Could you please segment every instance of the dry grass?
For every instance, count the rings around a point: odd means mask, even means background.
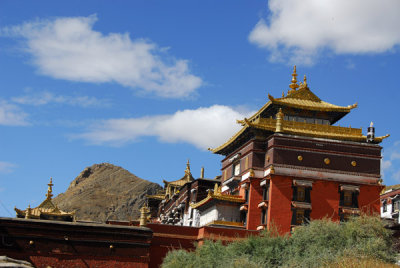
[[[368,267],[387,268],[396,268],[400,266],[390,263],[386,263],[379,260],[368,258],[353,258],[347,257],[349,258],[343,258],[333,263],[328,264],[323,267],[328,268],[370,268]]]

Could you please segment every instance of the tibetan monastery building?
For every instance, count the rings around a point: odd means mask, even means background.
[[[292,228],[314,219],[329,217],[336,221],[346,220],[349,216],[364,213],[379,213],[380,207],[379,195],[383,187],[380,173],[381,149],[380,142],[390,135],[375,137],[375,131],[371,122],[367,135],[363,135],[362,129],[334,125],[358,105],[339,106],[323,101],[310,90],[305,77],[303,82],[297,83],[296,67],[294,67],[289,92],[278,99],[268,94],[269,101],[252,116],[236,121],[243,127],[221,146],[210,150],[225,157],[222,161],[222,177],[201,191],[195,187],[194,179],[181,180],[172,194],[170,186],[177,183],[168,184],[165,192],[158,196],[159,208],[157,220],[162,223],[196,226],[216,225],[251,230],[261,230],[275,225],[281,233],[291,232]],[[179,193],[185,187],[185,198],[178,199]],[[200,201],[198,195],[203,196]],[[169,203],[167,211],[165,205]]]

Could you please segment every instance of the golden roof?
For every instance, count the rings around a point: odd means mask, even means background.
[[[190,205],[193,209],[200,207],[205,204],[212,200],[216,200],[225,201],[236,203],[244,203],[245,201],[241,196],[237,196],[222,194],[221,191],[221,187],[218,187],[218,184],[215,184],[214,190],[214,194],[210,191],[208,192],[208,196],[202,200],[196,203]]]
[[[189,182],[194,181],[194,179],[191,173],[190,168],[190,164],[188,159],[187,161],[187,166],[186,164],[185,174],[181,179],[169,182],[164,180],[162,181],[167,185],[178,186],[182,186]]]
[[[52,178],[50,178],[50,181],[48,185],[48,190],[46,194],[46,198],[38,207],[34,208],[30,208],[30,204],[26,210],[21,210],[17,208],[14,208],[18,217],[21,218],[27,218],[35,219],[46,218],[42,216],[51,216],[52,219],[58,219],[56,218],[62,219],[66,217],[70,217],[72,219],[74,218],[75,212],[69,213],[70,212],[65,212],[59,209],[52,201],[52,186],[54,185],[52,182]]]
[[[223,150],[241,137],[244,132],[250,128],[254,128],[274,132],[284,133],[298,135],[349,141],[366,142],[367,137],[362,134],[361,128],[350,128],[330,125],[316,124],[293,121],[285,121],[282,114],[278,120],[272,118],[271,112],[277,109],[282,111],[280,107],[287,107],[310,111],[317,111],[329,113],[333,116],[331,119],[331,123],[335,122],[353,109],[357,107],[357,104],[350,105],[345,107],[331,104],[323,101],[316,96],[308,87],[306,77],[304,77],[304,82],[298,86],[296,76],[296,65],[292,77],[292,83],[288,86],[291,88],[288,92],[287,97],[283,94],[282,98],[275,98],[268,94],[269,101],[257,112],[247,119],[236,121],[244,127],[240,130],[226,142],[220,146],[214,149],[209,148],[212,152],[224,154]],[[374,142],[378,143],[390,135],[379,137],[375,137]],[[271,119],[266,117],[271,115]]]
[[[352,109],[357,107],[357,104],[350,105],[346,106],[340,106],[328,103],[323,101],[312,92],[309,88],[307,83],[306,76],[304,76],[304,83],[300,82],[300,85],[297,84],[296,76],[297,76],[296,70],[296,66],[294,66],[294,70],[292,76],[292,83],[288,86],[292,89],[288,91],[287,97],[283,94],[282,98],[275,98],[269,94],[268,95],[269,100],[259,111],[249,118],[250,122],[261,115],[260,114],[272,105],[276,105],[314,111],[335,112],[343,113],[347,114]]]
[[[163,200],[165,197],[165,193],[156,193],[158,194],[150,195],[146,195],[147,198],[154,199]]]
[[[384,187],[383,188],[381,192],[381,195],[385,194],[386,191],[396,190],[400,189],[400,184],[395,184],[397,185],[388,185]]]
[[[335,140],[363,142],[368,138],[362,134],[362,128],[357,128],[345,127],[328,125],[316,124],[293,121],[288,121],[281,119],[281,128],[280,133],[284,133],[303,136],[332,139]],[[244,120],[237,121],[244,126],[238,133],[222,145],[210,151],[218,152],[230,144],[242,133],[247,129],[251,127],[257,129],[265,130],[273,132],[277,132],[277,119],[267,118],[257,118],[252,122],[245,118]],[[390,136],[388,133],[387,135],[373,138],[375,142],[380,143],[384,139]]]
[[[292,93],[285,97],[281,98],[275,98],[268,94],[268,98],[269,98],[272,104],[276,104],[284,106],[302,109],[318,111],[337,112],[344,112],[348,113],[352,109],[357,107],[357,104],[350,105],[346,107],[334,105],[323,101],[319,99],[316,95],[310,91],[308,87],[302,87],[294,93]]]

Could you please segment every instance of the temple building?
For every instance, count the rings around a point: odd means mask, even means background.
[[[383,218],[388,219],[392,219],[395,223],[400,224],[400,219],[399,215],[400,209],[400,185],[394,185],[392,186],[386,186],[385,188],[382,192],[380,197],[381,205],[380,211],[382,219]]]
[[[59,209],[52,201],[53,194],[52,193],[52,187],[54,184],[52,183],[52,179],[51,177],[48,186],[48,190],[46,195],[46,199],[36,208],[30,208],[30,204],[26,210],[22,210],[15,208],[17,218],[36,219],[52,220],[61,221],[68,221],[70,222],[75,221],[75,212],[65,212]]]
[[[361,128],[344,127],[335,124],[358,105],[340,106],[323,101],[310,90],[305,75],[303,82],[298,83],[295,66],[287,94],[278,99],[268,94],[269,101],[251,117],[236,121],[243,127],[225,143],[215,149],[210,149],[213,153],[223,155],[221,183],[215,183],[202,192],[203,199],[199,199],[198,192],[190,187],[193,182],[189,178],[167,183],[164,198],[160,197],[159,216],[158,220],[162,223],[189,225],[187,221],[177,220],[173,215],[182,215],[180,209],[189,215],[197,214],[194,226],[220,225],[251,230],[258,230],[269,228],[273,224],[283,233],[289,232],[295,227],[314,219],[319,219],[327,216],[337,221],[345,220],[351,215],[358,215],[362,212],[378,214],[380,209],[379,195],[383,187],[380,172],[381,153],[382,147],[378,144],[389,135],[375,138],[375,130],[371,122],[367,135],[363,135]]]
[[[202,226],[200,222],[200,216],[199,211],[189,205],[198,202],[202,200],[211,194],[211,190],[220,185],[220,176],[218,176],[213,179],[204,178],[204,168],[202,168],[200,178],[194,179],[191,172],[189,160],[188,160],[183,178],[169,182],[164,180],[164,190],[154,195],[147,195],[147,201],[151,215],[151,221],[167,224],[198,227]]]
[[[164,189],[156,194],[147,196],[147,201],[141,210],[140,221],[95,223],[75,221],[74,213],[62,212],[52,201],[52,179],[49,184],[45,200],[37,208],[16,209],[17,218],[0,218],[0,256],[29,262],[36,267],[159,267],[166,254],[173,249],[193,250],[207,239],[220,239],[225,243],[259,234],[261,230],[274,227],[282,234],[288,233],[311,220],[328,217],[335,221],[346,221],[349,216],[365,213],[379,215],[380,209],[384,217],[399,219],[400,203],[400,187],[387,188],[384,193],[380,171],[382,140],[388,136],[375,137],[375,131],[372,122],[364,136],[362,129],[334,125],[358,105],[339,106],[322,101],[310,90],[305,76],[303,82],[297,83],[296,66],[293,72],[289,91],[280,98],[275,98],[268,94],[268,102],[252,116],[236,121],[243,127],[223,144],[211,151],[224,157],[221,163],[221,174],[213,179],[205,178],[203,167],[200,177],[195,180],[188,161],[182,178],[164,182]]]

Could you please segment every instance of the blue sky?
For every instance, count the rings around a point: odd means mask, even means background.
[[[392,134],[382,143],[384,158],[382,164],[385,184],[400,184],[399,67],[400,21],[398,0],[369,1],[217,1],[2,1],[0,6],[0,216],[14,216],[13,207],[36,206],[44,199],[49,178],[53,177],[55,194],[65,191],[72,180],[86,167],[96,163],[107,162],[123,167],[140,177],[157,183],[182,177],[186,161],[190,159],[193,174],[197,178],[203,165],[206,177],[219,175],[221,157],[208,152],[206,148],[218,146],[240,129],[235,121],[249,115],[267,102],[267,93],[278,97],[289,88],[292,66],[296,63],[299,76],[307,75],[309,88],[325,101],[342,106],[358,103],[359,107],[340,121],[340,125],[366,128],[373,120],[377,136]]]

